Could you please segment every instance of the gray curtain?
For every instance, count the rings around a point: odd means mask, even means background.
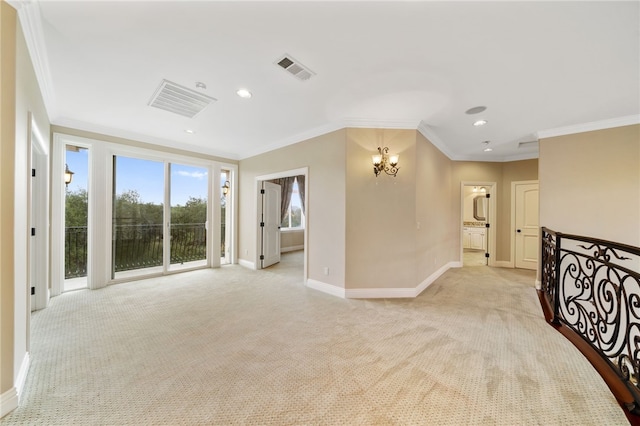
[[[304,175],[301,175],[297,176],[298,189],[302,205],[301,207],[302,209],[302,213],[305,214],[305,177]]]

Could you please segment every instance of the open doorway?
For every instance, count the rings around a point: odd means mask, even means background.
[[[307,273],[306,248],[308,222],[306,214],[308,180],[307,175],[307,167],[263,176],[256,177],[257,203],[257,214],[256,269],[268,268],[272,271],[300,275],[305,278]],[[274,206],[274,198],[277,198],[277,206]],[[274,241],[278,243],[276,249],[273,245]],[[278,253],[270,253],[275,249]],[[272,260],[277,257],[276,261]]]
[[[464,267],[481,266],[493,266],[495,258],[495,182],[462,182],[461,187],[461,260]]]

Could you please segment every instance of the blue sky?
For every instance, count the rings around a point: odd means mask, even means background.
[[[116,163],[116,193],[120,194],[128,190],[135,190],[140,194],[142,203],[149,203],[162,204],[164,195],[164,167],[162,162],[118,156]],[[177,164],[171,164],[171,205],[184,205],[190,196],[202,198],[207,198],[208,172],[206,168],[189,166]],[[78,152],[66,151],[66,163],[74,173],[72,182],[68,187],[69,191],[75,191],[81,188],[87,189],[88,163],[88,150],[82,150]]]

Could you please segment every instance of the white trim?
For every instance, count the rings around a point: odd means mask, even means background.
[[[419,295],[442,275],[451,268],[456,267],[460,267],[462,266],[461,262],[449,262],[444,265],[424,280],[416,289],[416,297]]]
[[[256,270],[256,264],[253,262],[243,259],[239,259],[238,261],[238,265],[252,270]]]
[[[343,124],[345,128],[372,128],[395,129],[408,129],[415,130],[420,123],[416,123],[417,120],[402,120],[380,119],[361,118],[353,117],[348,117],[343,120]]]
[[[539,290],[541,290],[541,281],[538,279],[536,279],[534,284],[536,289]]]
[[[303,263],[303,276],[306,280],[308,276],[308,231],[310,222],[308,212],[309,212],[309,167],[300,167],[302,168],[293,169],[257,176],[254,179],[255,201],[254,210],[256,221],[255,255],[252,269],[257,269],[260,264],[261,239],[260,237],[259,226],[261,210],[260,203],[260,190],[262,181],[270,180],[285,177],[303,175],[305,176],[305,190],[304,211],[307,212],[305,215],[305,225],[303,229],[304,233],[304,244],[303,248],[305,252]]]
[[[451,160],[458,160],[458,155],[449,150],[445,143],[439,137],[424,121],[421,121],[417,128],[418,132],[422,134],[426,138],[438,149],[446,156]]]
[[[22,362],[16,379],[15,386],[16,392],[20,398],[23,393],[30,366],[30,354],[31,353],[27,352],[24,357]]]
[[[492,267],[496,266],[497,240],[497,208],[498,186],[496,182],[482,181],[461,181],[460,186],[460,216],[459,233],[460,250],[459,254],[460,264],[463,264],[464,248],[463,238],[464,218],[464,186],[483,186],[491,188],[488,193],[491,195],[489,199],[489,215],[488,222],[490,226],[487,239],[487,247],[485,252],[490,254],[487,264]]]
[[[311,279],[307,279],[305,285],[306,287],[326,293],[334,296],[339,297],[345,299],[345,289],[338,287],[334,285],[315,280]]]
[[[0,418],[3,417],[18,407],[19,399],[17,392],[15,387],[13,387],[8,390],[0,395]]]
[[[567,126],[551,129],[539,131],[536,133],[537,139],[549,138],[554,137],[586,132],[611,128],[620,127],[631,125],[640,124],[640,114],[632,115],[597,121]]]
[[[295,245],[297,246],[293,246],[282,248],[281,246],[281,253],[291,252],[296,251],[302,250],[304,249],[304,245]]]
[[[18,14],[29,53],[50,122],[58,116],[53,82],[48,57],[39,3],[36,1],[31,2],[20,2],[23,6],[18,9]]]
[[[307,131],[276,141],[260,147],[259,149],[249,151],[239,156],[239,160],[243,160],[255,156],[304,141],[310,139],[330,133],[344,128],[343,123],[330,123],[316,127]]]
[[[441,267],[428,277],[415,288],[374,288],[352,289],[347,289],[345,292],[347,298],[414,298],[418,296],[428,287],[447,271],[451,268],[458,267],[462,267],[461,262],[449,262]]]

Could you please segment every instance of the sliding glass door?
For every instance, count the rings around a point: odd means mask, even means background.
[[[111,278],[116,279],[152,273],[163,272],[164,204],[165,195],[164,184],[164,162],[119,156],[113,156],[112,263]]]
[[[169,243],[170,249],[169,270],[176,270],[207,265],[207,222],[208,172],[206,168],[190,166],[171,163],[169,167],[170,173],[170,236]]]

